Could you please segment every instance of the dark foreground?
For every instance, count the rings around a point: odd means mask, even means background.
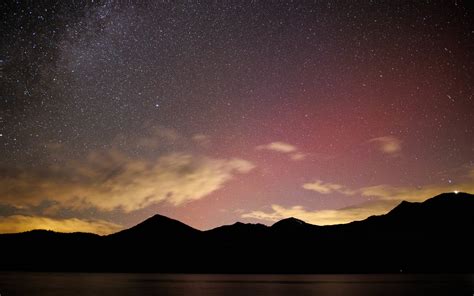
[[[406,274],[358,275],[230,275],[194,274],[117,274],[97,273],[93,274],[79,273],[25,273],[7,272],[0,274],[0,294],[9,296],[20,295],[29,295],[46,296],[59,295],[80,296],[85,295],[92,296],[97,295],[106,296],[151,295],[204,295],[208,296],[219,295],[251,295],[255,296],[264,295],[350,295],[354,296],[363,295],[428,295],[432,296],[443,295],[474,295],[474,275],[410,275]]]
[[[366,220],[342,225],[326,226],[311,225],[297,219],[291,218],[280,221],[271,226],[238,223],[202,232],[178,221],[157,215],[129,229],[107,236],[79,233],[67,234],[44,231],[34,231],[20,234],[0,235],[0,271],[98,272],[202,273],[263,274],[316,274],[421,273],[474,273],[474,241],[472,237],[474,230],[474,196],[466,193],[448,193],[431,198],[422,203],[403,202],[385,215],[370,217]]]

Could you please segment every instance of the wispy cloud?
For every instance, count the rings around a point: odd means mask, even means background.
[[[297,161],[302,160],[306,158],[307,154],[300,152],[295,152],[297,153],[292,153],[290,156],[291,159]]]
[[[402,148],[402,141],[397,138],[393,136],[383,136],[385,137],[380,137],[371,139],[370,138],[369,143],[374,143],[381,152],[389,155],[396,156],[401,152]]]
[[[195,134],[194,136],[193,134],[192,140],[198,144],[205,147],[208,147],[211,143],[210,137],[204,134]]]
[[[342,185],[333,183],[326,183],[321,180],[316,180],[315,182],[309,183],[304,183],[302,187],[307,190],[311,190],[322,194],[328,194],[332,193],[337,192],[347,195],[351,195],[355,193],[355,192]]]
[[[201,134],[186,138],[173,129],[152,126],[144,129],[140,134],[133,138],[117,135],[111,143],[111,148],[90,150],[82,159],[71,159],[67,152],[68,148],[66,144],[46,143],[45,146],[56,161],[40,168],[22,168],[0,167],[0,206],[5,210],[0,218],[0,232],[16,232],[39,228],[61,231],[84,231],[98,233],[107,233],[117,230],[121,226],[102,220],[87,220],[89,213],[113,211],[128,212],[142,209],[154,204],[163,203],[177,207],[193,201],[202,199],[223,187],[238,175],[248,173],[255,168],[254,163],[238,158],[213,158],[198,153],[188,148],[197,143],[204,145],[209,144],[209,138]],[[80,213],[81,220],[58,215],[65,212],[70,213]]]
[[[393,207],[394,203],[375,203],[373,202],[362,205],[359,207],[351,207],[333,210],[309,210],[302,206],[285,207],[280,205],[274,204],[271,207],[271,211],[267,212],[261,211],[254,211],[242,214],[241,218],[254,219],[264,221],[275,222],[290,217],[294,217],[315,225],[330,225],[346,223],[367,218],[368,216],[386,213],[389,209]]]
[[[13,216],[0,217],[0,233],[14,233],[27,231],[37,229],[51,230],[59,232],[87,232],[99,234],[108,234],[113,233],[122,229],[123,226],[102,220],[86,220],[74,218],[64,219],[56,219],[47,217],[16,215],[11,215]]]
[[[46,200],[56,202],[61,206],[77,209],[81,209],[90,207],[105,211],[119,209],[128,212],[140,209],[159,202],[166,202],[173,205],[178,206],[191,201],[200,199],[219,189],[237,174],[244,174],[252,170],[254,166],[251,162],[241,159],[217,159],[189,154],[175,153],[165,155],[153,160],[133,158],[116,150],[105,152],[93,152],[86,159],[69,163],[61,167],[52,168],[48,171],[15,174],[5,175],[0,181],[0,199],[4,203],[17,207],[21,207],[37,205]]]
[[[272,142],[268,144],[262,145],[257,146],[256,149],[259,150],[265,150],[277,152],[287,154],[290,156],[290,159],[297,161],[305,159],[307,155],[304,153],[299,151],[297,147],[288,143],[276,141],[277,142]]]
[[[410,201],[423,201],[438,194],[445,192],[454,192],[456,191],[474,193],[474,179],[467,182],[458,184],[436,185],[427,185],[419,188],[409,187],[397,187],[386,185],[379,185],[361,188],[359,191],[362,196],[371,197],[380,200],[394,200],[399,201],[403,200]]]
[[[265,145],[261,145],[256,147],[257,150],[268,150],[277,152],[286,153],[294,152],[297,150],[296,146],[283,142],[273,142]]]
[[[386,185],[379,185],[359,188],[353,190],[339,184],[329,183],[325,183],[320,180],[313,183],[304,184],[303,188],[324,194],[328,194],[336,192],[348,195],[357,195],[366,197],[369,201],[354,206],[338,209],[314,210],[310,210],[300,205],[286,207],[276,204],[271,205],[271,211],[252,211],[241,214],[241,217],[251,219],[274,222],[289,217],[295,217],[310,223],[320,225],[326,225],[346,223],[357,220],[362,220],[372,215],[378,215],[386,213],[403,200],[409,201],[420,202],[444,192],[454,192],[456,191],[474,193],[474,170],[471,170],[465,181],[457,184],[435,185],[428,185],[421,187],[398,187]]]

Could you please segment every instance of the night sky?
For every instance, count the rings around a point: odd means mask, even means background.
[[[129,227],[157,213],[176,219],[202,230],[238,221],[269,224],[291,216],[319,225],[343,223],[387,212],[402,200],[421,201],[445,191],[474,192],[474,11],[467,1],[163,1],[9,1],[0,2],[0,233],[42,228],[60,231],[89,231],[103,234]]]

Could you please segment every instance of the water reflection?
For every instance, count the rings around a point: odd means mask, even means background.
[[[137,295],[204,295],[208,296],[221,295],[346,295],[474,295],[474,275],[408,275],[404,274],[388,275],[214,275],[206,274],[202,275],[186,274],[179,275],[163,274],[97,274],[75,273],[0,273],[0,292],[1,296],[22,295],[37,295],[41,296],[64,295],[106,295],[122,296]]]

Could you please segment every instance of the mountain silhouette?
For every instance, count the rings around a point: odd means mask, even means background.
[[[168,240],[180,240],[195,237],[199,232],[199,230],[193,228],[179,221],[157,214],[153,216],[135,226],[110,235],[107,237],[115,239],[120,239],[147,240],[156,236],[159,236]]]
[[[299,228],[306,227],[309,225],[311,225],[303,221],[293,217],[291,217],[279,221],[273,224],[271,227],[277,229],[295,229]]]
[[[0,265],[1,270],[78,271],[138,272],[269,273],[351,273],[414,272],[474,272],[474,267],[472,234],[474,229],[474,196],[466,193],[444,193],[420,203],[404,201],[385,215],[372,216],[364,220],[339,225],[319,226],[310,224],[295,218],[282,219],[271,226],[239,222],[205,231],[195,229],[179,221],[160,215],[156,215],[131,228],[106,236],[83,233],[58,233],[50,231],[38,230],[21,233],[0,235],[0,247],[3,256]]]

